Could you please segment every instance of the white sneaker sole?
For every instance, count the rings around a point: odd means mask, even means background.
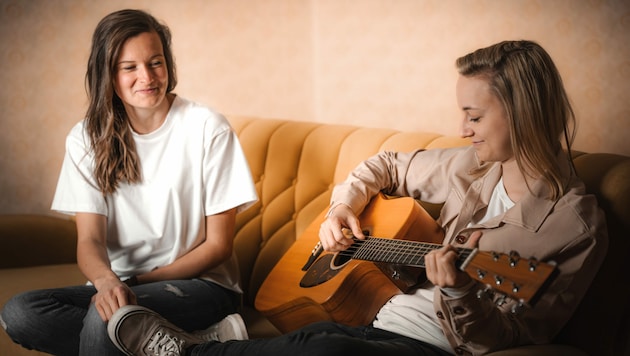
[[[248,338],[247,330],[244,322],[242,318],[239,314],[232,314],[227,316],[224,320],[229,322],[233,329],[234,333],[234,337],[225,340],[221,340],[221,342],[232,340],[247,340]]]

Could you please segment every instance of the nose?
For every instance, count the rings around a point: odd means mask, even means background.
[[[464,118],[462,121],[460,129],[460,136],[464,138],[470,137],[473,135],[473,131],[471,127],[470,126],[469,120],[465,117]]]
[[[153,74],[150,68],[146,66],[140,66],[140,68],[138,70],[138,77],[143,81],[149,83],[152,81]]]

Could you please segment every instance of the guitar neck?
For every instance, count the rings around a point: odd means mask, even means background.
[[[478,251],[477,249],[457,248],[458,256],[456,263],[457,267],[473,278],[488,286],[525,303],[534,304],[541,288],[553,275],[555,271],[555,263],[542,263],[533,258],[521,259],[517,252],[506,254]],[[417,241],[369,237],[364,240],[356,239],[352,246],[345,251],[339,252],[340,256],[351,259],[425,268],[425,255],[431,251],[443,247],[439,244],[421,242]]]
[[[339,253],[342,256],[353,259],[367,261],[404,265],[408,266],[425,268],[425,255],[431,251],[443,247],[441,244],[427,243],[417,241],[394,239],[389,239],[374,237],[368,237],[364,240],[356,239],[352,246],[346,250]],[[457,248],[458,254],[458,259],[456,265],[463,270],[476,253],[477,249]]]

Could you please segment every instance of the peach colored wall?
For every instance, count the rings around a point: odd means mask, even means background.
[[[73,124],[82,118],[86,104],[83,81],[91,34],[97,22],[108,12],[126,7],[147,9],[171,27],[180,80],[178,94],[207,104],[225,113],[393,128],[404,130],[425,130],[457,135],[458,111],[454,102],[455,58],[470,51],[504,39],[533,39],[544,45],[556,61],[576,109],[580,131],[575,148],[583,150],[630,154],[630,64],[630,7],[625,0],[323,0],[119,0],[97,1],[45,0],[14,1],[0,0],[0,153],[0,213],[48,213],[64,151],[64,137]]]

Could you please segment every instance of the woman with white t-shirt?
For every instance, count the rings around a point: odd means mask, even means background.
[[[177,82],[169,29],[146,12],[134,10],[121,10],[110,14],[101,20],[94,33],[86,78],[89,105],[85,119],[72,129],[66,140],[66,152],[52,209],[75,215],[78,233],[77,256],[79,267],[89,281],[87,285],[27,292],[14,297],[5,307],[1,314],[9,336],[24,347],[59,355],[120,355],[107,336],[107,322],[119,307],[132,304],[142,305],[158,311],[187,331],[203,330],[237,311],[241,292],[233,247],[235,215],[255,202],[257,197],[248,166],[237,137],[223,116],[207,108],[181,98],[172,92]]]

